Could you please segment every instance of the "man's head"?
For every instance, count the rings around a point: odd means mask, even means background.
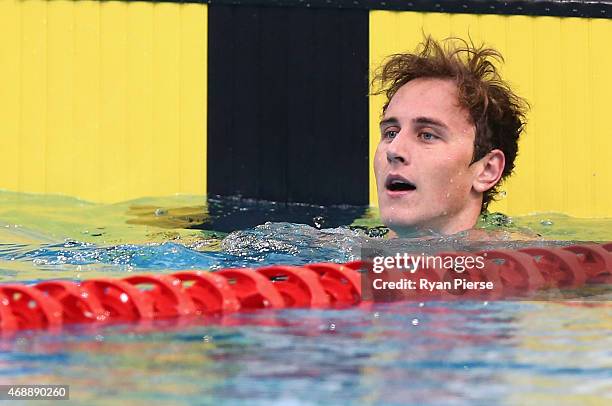
[[[380,126],[381,136],[374,162],[380,211],[383,222],[393,230],[401,234],[430,230],[446,234],[451,234],[471,228],[496,194],[499,182],[511,174],[518,148],[518,139],[524,128],[527,103],[515,94],[501,79],[491,59],[504,60],[496,50],[482,47],[477,48],[461,40],[446,40],[445,47],[427,36],[418,53],[392,55],[375,77],[374,82],[380,85],[379,93],[385,93],[387,97]]]

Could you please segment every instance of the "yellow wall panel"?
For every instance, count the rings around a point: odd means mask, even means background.
[[[491,209],[517,215],[538,212],[560,212],[579,217],[599,217],[612,216],[611,193],[609,186],[612,182],[612,163],[607,157],[612,147],[612,122],[606,119],[608,95],[612,93],[612,56],[607,50],[607,42],[612,36],[612,20],[546,17],[508,16],[376,11],[370,14],[370,54],[377,56],[371,60],[373,70],[384,55],[411,50],[421,41],[423,32],[439,39],[455,35],[468,40],[468,34],[477,44],[483,42],[496,48],[504,55],[506,62],[500,69],[503,76],[517,92],[528,100],[532,107],[528,117],[528,125],[520,143],[515,173],[500,189],[507,193],[491,205]],[[371,97],[370,102],[370,150],[374,151],[379,139],[377,124],[384,97]],[[370,173],[371,204],[377,205],[374,177]]]
[[[591,188],[591,200],[594,207],[593,211],[597,216],[608,215],[612,212],[612,161],[609,156],[612,149],[612,122],[610,118],[610,95],[612,95],[612,82],[610,73],[612,72],[612,55],[609,51],[610,43],[612,36],[612,20],[592,20],[590,24],[590,50],[589,50],[591,66],[589,78],[591,93],[591,100],[588,106],[591,116],[592,125],[590,134],[584,132],[578,135],[590,144],[590,152],[592,169]]]
[[[528,168],[536,178],[536,204],[540,207],[539,211],[557,211],[564,212],[564,201],[566,192],[563,178],[565,174],[563,158],[564,143],[561,104],[563,103],[562,90],[561,45],[560,41],[561,25],[559,18],[547,17],[542,17],[534,27],[534,58],[532,64],[534,71],[534,80],[535,84],[532,102],[533,106],[533,113],[530,117],[531,135],[535,138],[537,157],[535,168]],[[522,167],[516,170],[524,170]]]
[[[466,14],[450,14],[449,20],[449,32],[450,36],[462,38],[466,40],[470,38],[475,41],[481,41],[480,37],[479,16]]]
[[[503,67],[504,78],[508,81],[515,91],[533,105],[534,95],[534,71],[532,64],[534,57],[534,18],[525,16],[510,16],[505,18],[506,38],[506,50],[503,55],[506,61]],[[515,172],[501,189],[506,192],[506,197],[500,196],[500,200],[491,206],[491,210],[498,210],[509,213],[525,213],[534,211],[537,206],[536,189],[536,177],[529,168],[534,168],[539,158],[536,153],[536,138],[532,130],[533,126],[529,125],[521,137],[519,144],[519,153],[515,163]],[[494,22],[487,30],[495,30]],[[530,113],[529,120],[533,121],[534,116]]]
[[[20,141],[21,122],[20,124],[21,74],[21,9],[17,3],[12,1],[0,1],[0,24],[6,37],[0,48],[0,71],[2,83],[0,87],[0,124],[2,128],[0,135],[0,151],[2,151],[2,170],[0,170],[0,185],[10,190],[19,190],[19,183]]]
[[[114,196],[116,200],[125,200],[127,196],[127,159],[139,160],[138,156],[128,157],[126,152],[128,107],[127,98],[127,91],[129,84],[127,78],[127,7],[126,3],[115,1],[100,2],[100,35],[99,39],[100,65],[100,114],[99,118],[100,126],[100,164],[99,169],[101,173],[99,188],[104,195]]]
[[[593,210],[591,191],[593,184],[591,180],[593,171],[591,150],[592,118],[590,111],[591,91],[589,84],[590,63],[589,58],[589,25],[577,18],[567,18],[561,26],[562,71],[561,86],[563,94],[561,107],[563,120],[563,153],[562,160],[565,165],[563,175],[565,195],[563,211],[573,210],[578,216],[588,216]]]
[[[179,193],[206,194],[206,117],[207,7],[201,4],[160,3],[149,2],[89,1],[0,0],[0,23],[4,34],[1,38],[0,73],[7,84],[2,89],[0,129],[4,159],[0,163],[0,188],[23,192],[68,194],[95,201],[112,202],[140,197]]]
[[[180,184],[179,166],[172,166],[171,162],[179,162],[180,156],[179,97],[180,88],[179,81],[180,68],[179,63],[180,16],[178,4],[170,3],[161,3],[154,9],[153,22],[154,29],[153,36],[153,80],[156,85],[153,94],[153,178],[158,181],[161,194],[171,194],[173,190],[173,182]]]
[[[180,126],[179,131],[181,135],[180,142],[180,189],[183,193],[196,194],[206,190],[206,162],[201,156],[207,157],[206,142],[205,137],[198,137],[193,134],[206,134],[207,113],[206,98],[207,62],[205,44],[207,44],[207,8],[194,4],[188,4],[181,7],[180,38],[180,101],[190,99],[190,103],[181,102],[180,109]],[[198,46],[189,45],[192,38],[201,38],[203,43]]]
[[[127,10],[127,79],[129,84],[127,96],[127,104],[128,108],[126,150],[128,157],[138,157],[127,161],[127,181],[128,189],[136,191],[144,196],[150,194],[154,189],[155,182],[153,174],[154,165],[153,156],[154,141],[153,136],[154,131],[153,92],[154,87],[153,74],[153,33],[154,29],[153,10],[147,2],[129,2]]]
[[[71,175],[73,171],[73,161],[66,158],[66,154],[74,152],[73,113],[73,63],[74,47],[73,10],[74,2],[70,0],[58,0],[53,3],[53,7],[48,7],[47,14],[47,101],[47,116],[45,168],[45,192],[50,193],[64,193],[72,195],[73,191]]]
[[[46,181],[45,176],[46,164],[45,160],[47,139],[46,135],[47,113],[47,40],[46,36],[47,26],[47,3],[36,0],[26,0],[21,3],[21,83],[21,90],[20,121],[21,125],[18,176],[21,189],[37,193],[46,193]]]
[[[435,35],[447,37],[451,35],[451,22],[452,14],[440,13],[433,13],[423,13],[424,17],[422,30],[417,27],[413,27],[419,30],[419,36],[414,39],[416,43],[420,42],[420,38],[422,38],[422,33]],[[400,18],[403,19],[401,15]]]
[[[73,61],[75,69],[73,69],[73,154],[64,157],[71,162],[75,173],[72,174],[73,194],[87,199],[99,201],[105,200],[101,191],[100,152],[103,147],[99,118],[100,114],[101,89],[100,74],[100,3],[92,0],[74,2],[74,50]]]

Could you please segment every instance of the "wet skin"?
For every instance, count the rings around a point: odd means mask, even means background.
[[[383,223],[400,236],[410,236],[432,233],[451,234],[470,229],[474,226],[480,213],[483,192],[494,186],[500,179],[504,164],[504,154],[499,150],[493,150],[477,162],[471,163],[474,149],[475,129],[468,111],[459,105],[456,86],[452,80],[421,78],[409,82],[400,88],[389,103],[380,124],[381,137],[374,159],[374,168],[376,177],[380,212]]]

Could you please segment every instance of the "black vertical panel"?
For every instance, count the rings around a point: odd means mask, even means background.
[[[315,155],[307,159],[311,161],[313,174],[316,180],[316,186],[313,190],[313,199],[322,204],[328,204],[338,202],[342,196],[339,188],[342,166],[337,155],[343,147],[345,135],[340,133],[349,125],[339,114],[339,107],[341,102],[340,83],[344,78],[340,78],[340,65],[339,54],[342,43],[341,32],[338,28],[336,15],[343,11],[331,9],[319,9],[314,14],[314,33],[316,54],[315,59],[317,65],[316,78],[313,84],[315,95],[313,119],[314,123],[313,136],[317,137]]]
[[[287,14],[290,9],[286,8],[270,8],[261,10],[260,41],[259,46],[261,51],[258,63],[261,69],[259,80],[262,91],[258,102],[261,109],[259,132],[260,142],[259,159],[260,163],[259,178],[259,193],[255,197],[268,200],[287,201],[287,141],[288,121],[286,92],[287,86],[287,62],[288,44],[287,37],[288,33]]]
[[[227,33],[228,41],[231,36],[233,44],[231,55],[223,54],[232,63],[225,73],[231,75],[227,80],[227,92],[231,92],[233,103],[227,111],[222,112],[221,120],[232,120],[232,133],[221,134],[225,139],[225,143],[231,145],[233,153],[232,171],[229,172],[232,188],[230,193],[248,196],[257,196],[258,192],[259,177],[255,176],[260,163],[258,151],[262,147],[259,126],[261,110],[258,102],[263,84],[260,79],[262,65],[254,62],[261,59],[259,47],[261,43],[260,34],[260,9],[251,7],[232,7],[233,19],[230,24],[223,27]],[[209,155],[214,166],[217,157]]]
[[[233,153],[231,143],[227,141],[229,134],[234,134],[232,113],[234,102],[233,73],[228,68],[234,65],[233,60],[234,36],[230,35],[225,37],[224,41],[208,41],[208,90],[209,94],[207,106],[208,107],[207,140],[207,170],[208,176],[207,180],[208,190],[220,195],[230,195],[234,193],[233,186],[228,180],[232,178]],[[232,25],[233,19],[232,7],[215,7],[214,18],[209,18],[208,27],[210,34],[224,32],[226,27]]]
[[[368,58],[363,58],[363,44],[369,44],[369,25],[363,23],[363,16],[361,11],[353,10],[342,15],[338,24],[344,46],[340,48],[338,57],[340,62],[340,86],[339,115],[343,123],[349,123],[347,131],[342,131],[344,143],[338,158],[341,162],[340,180],[345,184],[340,190],[342,194],[341,201],[354,204],[369,201],[368,186],[364,187],[364,178],[369,183],[369,111],[368,88]],[[362,191],[365,195],[357,200],[354,195],[355,191]],[[345,98],[344,95],[352,95]]]
[[[612,1],[608,0],[501,0],[465,0],[461,1],[453,0],[385,0],[262,0],[181,0],[186,2],[205,3],[216,6],[221,4],[252,6],[268,6],[273,5],[281,7],[298,7],[314,9],[321,8],[342,9],[381,10],[447,13],[543,16],[598,18],[612,18]],[[162,0],[166,1],[177,2],[177,0]]]
[[[312,64],[316,59],[316,47],[314,35],[314,20],[310,15],[306,15],[298,9],[291,9],[288,18],[289,26],[293,28],[288,32],[289,49],[293,51],[288,53],[287,88],[286,92],[288,120],[289,125],[287,157],[288,156],[287,176],[290,181],[287,186],[289,200],[297,202],[316,202],[313,195],[317,180],[313,171],[314,161],[309,161],[312,157],[316,157],[318,139],[314,131],[314,106],[316,102],[313,84],[317,75],[317,70],[312,68]]]
[[[271,7],[231,7],[211,5],[209,9],[208,183],[211,194],[235,195],[279,201],[303,202],[321,204],[368,204],[368,101],[367,97],[368,31],[368,12],[364,10],[348,10]]]

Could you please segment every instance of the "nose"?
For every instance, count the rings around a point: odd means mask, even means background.
[[[387,161],[391,164],[395,163],[400,164],[406,164],[408,161],[408,155],[406,150],[398,135],[388,146],[386,153]]]

